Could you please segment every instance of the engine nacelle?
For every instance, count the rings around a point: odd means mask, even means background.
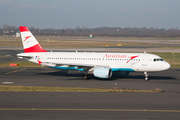
[[[112,70],[109,68],[95,68],[93,72],[94,76],[100,78],[111,78],[112,74]]]

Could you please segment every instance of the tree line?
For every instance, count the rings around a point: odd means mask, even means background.
[[[161,29],[157,28],[152,28],[154,27],[148,28],[144,27],[140,28],[130,28],[112,27],[106,27],[92,28],[82,27],[82,28],[78,26],[73,29],[74,28],[58,29],[51,28],[45,29],[40,29],[32,26],[27,28],[35,35],[55,36],[88,36],[91,34],[96,37],[97,36],[117,37],[162,37],[167,38],[176,37],[180,37],[180,30],[177,28],[172,28],[167,30],[162,28]],[[0,35],[15,35],[17,31],[18,32],[19,32],[19,28],[15,26],[3,25],[4,26],[0,28]]]

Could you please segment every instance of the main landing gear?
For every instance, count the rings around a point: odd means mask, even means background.
[[[88,80],[89,79],[89,75],[84,75],[83,78],[84,80]]]
[[[149,72],[144,72],[146,82],[147,81],[149,80],[148,73]]]
[[[87,74],[86,73],[83,77],[84,80],[88,80],[89,79],[89,75]]]

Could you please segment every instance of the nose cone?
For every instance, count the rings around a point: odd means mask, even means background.
[[[170,68],[170,64],[167,62],[166,61],[163,65],[163,69],[166,70]]]

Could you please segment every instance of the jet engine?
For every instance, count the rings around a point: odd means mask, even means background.
[[[95,68],[93,72],[94,76],[100,78],[111,78],[112,74],[112,70],[109,68]]]

